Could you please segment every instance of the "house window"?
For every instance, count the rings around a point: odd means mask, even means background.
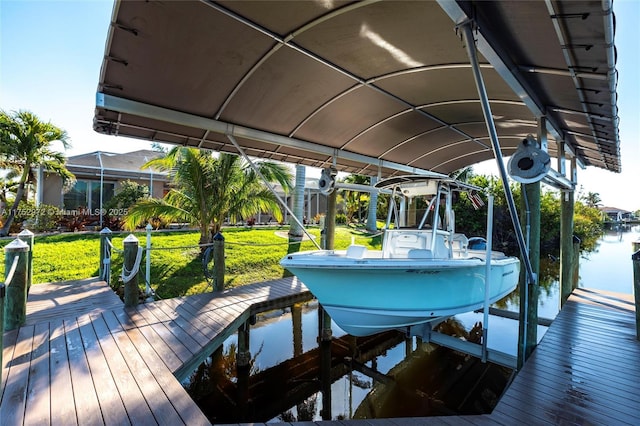
[[[64,195],[64,206],[65,210],[87,209],[92,212],[97,211],[101,208],[100,199],[100,181],[95,181],[77,180],[73,188]],[[111,182],[103,182],[102,205],[106,204],[114,195],[115,189],[115,183]]]

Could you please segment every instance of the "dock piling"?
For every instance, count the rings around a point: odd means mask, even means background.
[[[25,229],[16,236],[21,240],[25,242],[29,247],[29,251],[27,257],[27,294],[32,284],[33,270],[33,255],[34,237],[34,233],[28,230],[29,229]]]
[[[28,272],[27,267],[29,248],[28,244],[19,239],[15,239],[5,247],[5,266],[6,304],[3,315],[4,321],[4,331],[16,329],[25,323],[26,319],[27,286]]]
[[[6,291],[5,284],[0,283],[0,348],[4,348],[3,338],[4,334],[4,313],[5,299]],[[0,366],[3,366],[3,350],[0,350]],[[2,384],[2,374],[0,374],[0,389],[3,389]]]
[[[633,272],[633,283],[635,303],[636,334],[636,339],[640,341],[640,241],[635,241],[637,242],[633,242],[633,248],[634,252],[632,256]]]
[[[122,274],[122,279],[124,287],[124,303],[126,307],[130,307],[137,306],[139,301],[139,293],[138,280],[139,268],[142,257],[142,249],[139,245],[139,241],[132,233],[123,240],[124,250],[124,260]]]
[[[217,232],[213,238],[213,258],[214,266],[213,264],[214,274],[214,284],[213,291],[224,291],[225,260],[225,256],[224,252],[225,244],[224,237],[221,232]]]

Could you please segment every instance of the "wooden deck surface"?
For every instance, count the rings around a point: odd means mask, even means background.
[[[60,424],[172,424],[204,425],[210,423],[179,384],[207,355],[255,312],[270,307],[275,308],[310,297],[306,288],[293,277],[233,289],[217,295],[212,293],[159,301],[126,310],[104,283],[92,280],[32,287],[26,325],[4,335],[4,343],[0,411],[0,425]],[[640,342],[636,340],[633,296],[579,289],[573,293],[531,357],[503,396],[492,414],[472,416],[366,420],[321,423],[392,425],[439,424],[503,424],[601,424],[605,425],[640,424]]]
[[[640,425],[640,343],[636,338],[634,296],[578,288],[572,294],[534,352],[500,401],[491,416],[491,420],[505,424],[571,424]]]
[[[4,334],[2,381],[0,387],[0,425],[61,424],[160,425],[205,425],[210,424],[180,384],[180,376],[186,376],[218,345],[255,311],[311,298],[308,291],[295,277],[231,289],[221,294],[207,293],[202,295],[159,301],[127,309],[103,281],[89,280],[32,286],[29,297],[26,325]]]

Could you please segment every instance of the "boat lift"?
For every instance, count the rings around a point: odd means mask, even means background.
[[[526,275],[526,285],[536,287],[538,278],[537,274],[533,271],[528,252],[528,246],[523,233],[514,200],[509,186],[506,168],[504,164],[496,129],[492,114],[477,55],[475,41],[473,35],[473,21],[468,19],[456,25],[456,31],[460,32],[470,61],[487,128],[491,141],[495,159],[498,167],[514,230],[520,251],[521,259],[524,263]],[[526,358],[526,351],[520,348],[526,348],[530,343],[526,341],[529,327],[527,315],[520,319],[524,322],[524,333],[520,333],[519,353],[516,359],[511,355],[488,349],[487,344],[489,306],[486,302],[484,308],[483,341],[482,345],[463,341],[459,339],[433,331],[433,324],[421,325],[422,331],[415,330],[411,331],[426,340],[480,357],[484,361],[489,361],[514,368],[521,368]],[[316,247],[320,249],[320,245],[311,236],[302,223],[279,196],[275,193],[275,189],[266,181],[231,133],[226,133],[227,137],[238,151],[265,182],[271,191],[275,194],[279,201]],[[527,183],[537,182],[543,179],[550,179],[555,186],[574,188],[571,183],[566,181],[555,174],[549,178],[549,168],[545,167],[544,172],[527,179]],[[487,249],[490,253],[493,217],[493,198],[490,197],[487,227]],[[528,310],[528,290],[521,292],[526,313]],[[490,271],[490,256],[488,252],[487,259],[487,275]],[[325,192],[330,193],[333,189],[332,181]],[[488,298],[488,287],[485,292]],[[435,205],[436,213],[439,206]],[[364,191],[366,188],[357,188]]]

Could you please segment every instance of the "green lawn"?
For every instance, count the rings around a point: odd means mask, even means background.
[[[225,288],[282,277],[284,272],[277,262],[287,253],[288,241],[275,233],[286,235],[287,228],[257,228],[251,229],[230,227],[223,230],[225,241]],[[151,271],[151,284],[161,298],[166,298],[203,292],[208,284],[204,274],[198,246],[199,233],[191,231],[152,232]],[[98,276],[99,256],[99,235],[95,233],[70,233],[36,236],[34,243],[33,284],[88,278]],[[335,244],[336,249],[346,248],[354,237],[356,243],[372,248],[380,248],[380,236],[372,237],[364,232],[340,226],[336,231]],[[122,269],[122,254],[115,251],[112,262],[112,284],[117,285]],[[121,250],[127,233],[114,233],[112,240],[114,247]],[[134,233],[142,245],[146,245],[146,233]],[[310,241],[304,241],[300,250],[310,250],[315,248]],[[13,240],[4,238],[0,243],[1,249]],[[318,239],[320,233],[317,228],[309,231]],[[145,275],[145,263],[143,259],[140,274]],[[0,267],[0,274],[4,277],[4,259]]]

